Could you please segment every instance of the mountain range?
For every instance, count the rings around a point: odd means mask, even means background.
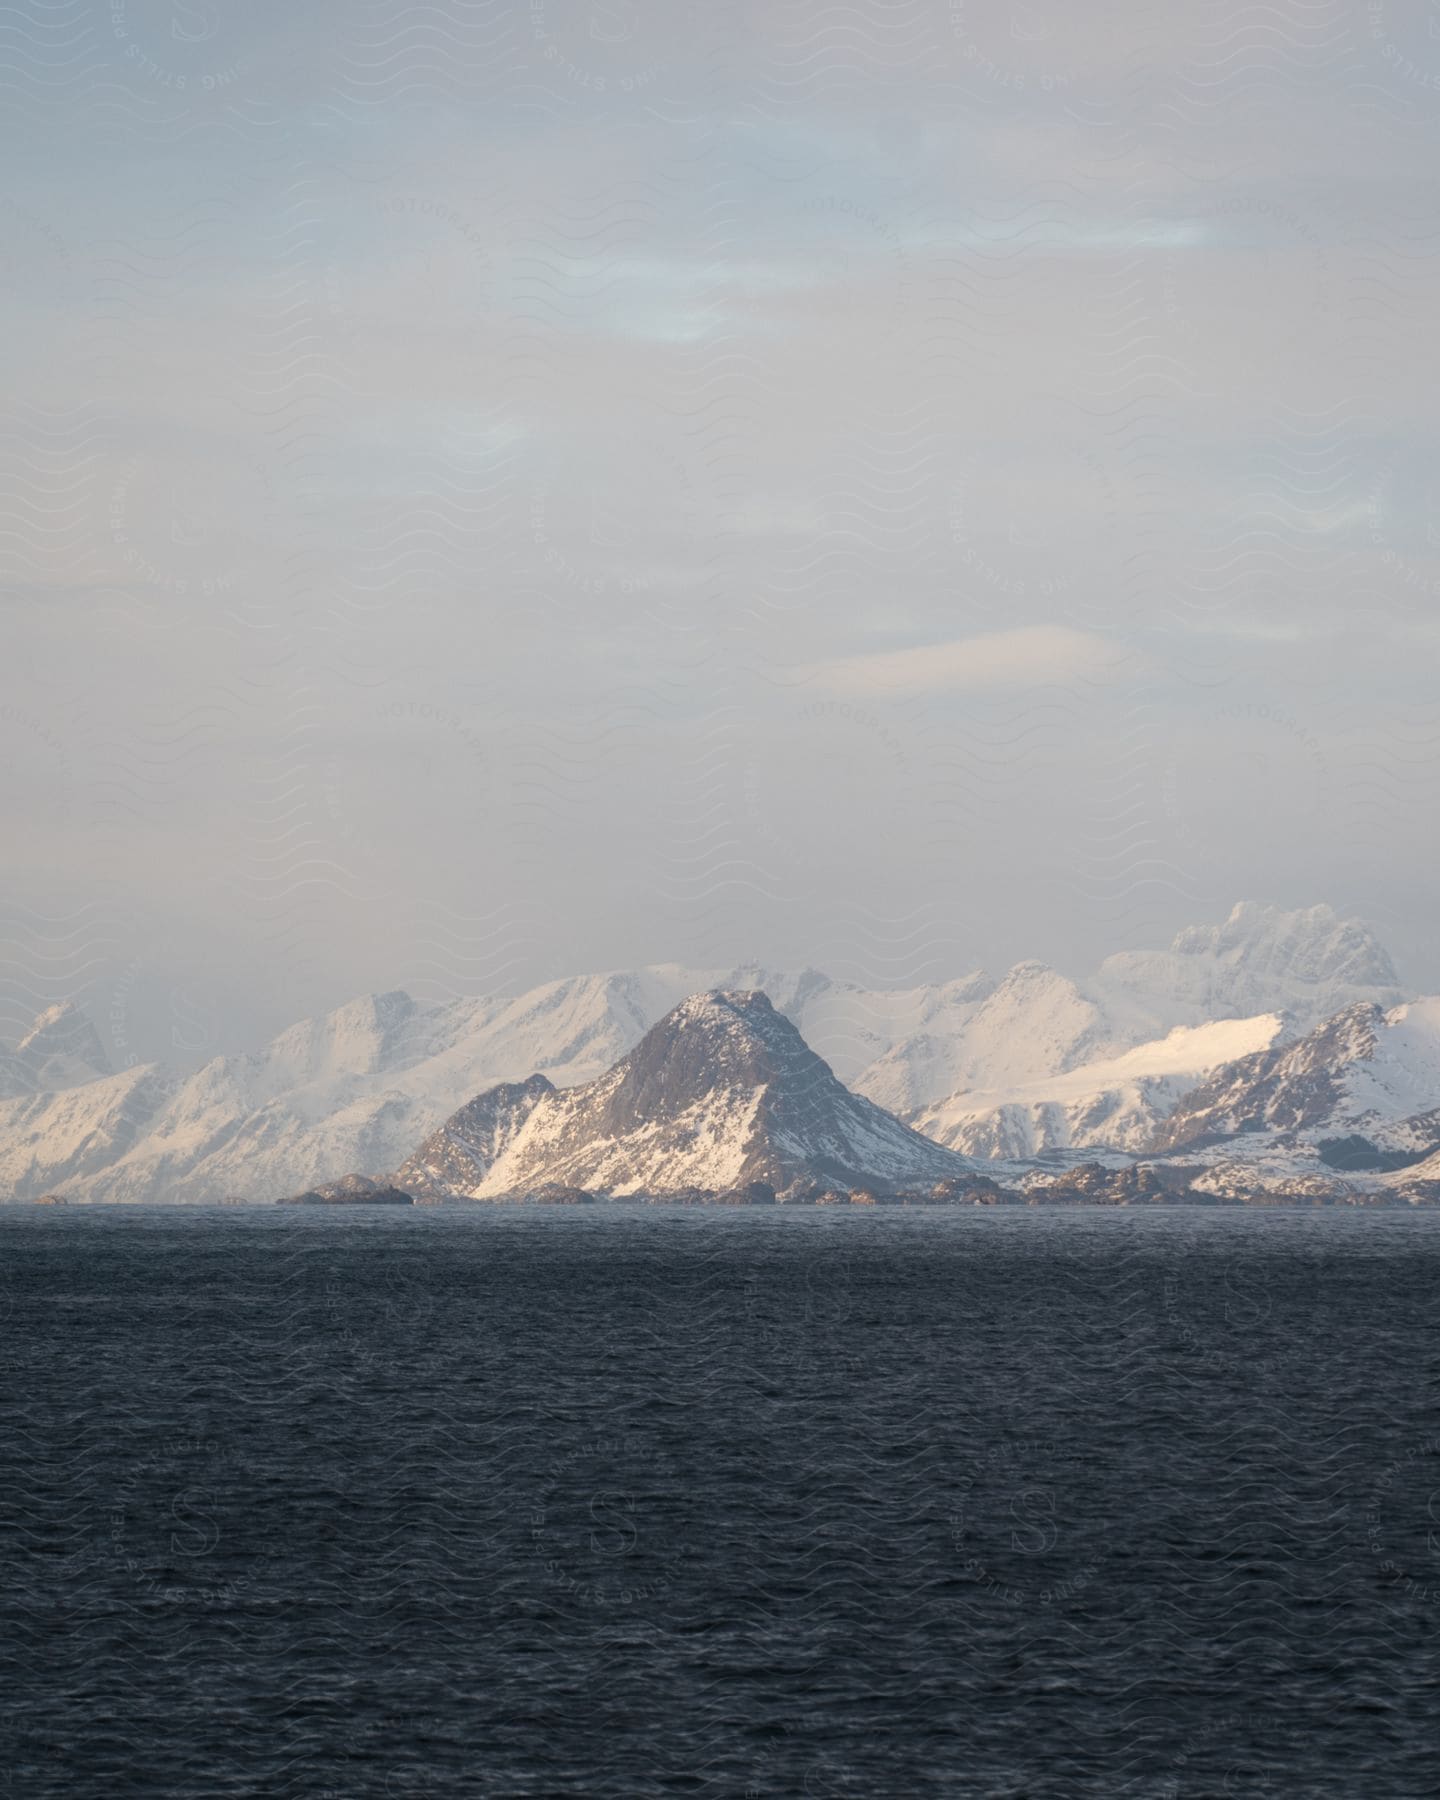
[[[1328,1171],[1372,1187],[1408,1189],[1440,1175],[1440,1001],[1433,997],[1384,1008],[1373,1002],[1356,1002],[1293,1042],[1275,1045],[1223,1065],[1190,1090],[1156,1129],[1148,1149],[1157,1156],[1198,1161],[1207,1169],[1200,1188],[1223,1194],[1234,1186],[1264,1185],[1281,1175],[1321,1177]]]
[[[60,1189],[73,1199],[155,1201],[317,1191],[351,1173],[377,1178],[442,1153],[434,1134],[452,1131],[447,1154],[467,1157],[464,1192],[529,1175],[523,1160],[551,1127],[563,1137],[591,1105],[623,1107],[633,1069],[608,1100],[572,1097],[613,1072],[653,1027],[690,996],[763,994],[850,1100],[868,1101],[953,1157],[1023,1159],[1058,1152],[1140,1153],[1218,1073],[1300,1043],[1325,1020],[1356,1006],[1385,1016],[1406,1001],[1389,958],[1367,928],[1322,906],[1293,911],[1242,903],[1221,925],[1184,929],[1167,950],[1117,953],[1078,981],[1036,962],[907,990],[868,990],[813,971],[699,970],[668,964],[549,983],[518,996],[459,1000],[426,1008],[400,992],[368,996],[283,1032],[258,1054],[218,1057],[189,1075],[151,1064],[115,1072],[90,1021],[74,1007],[54,1007],[0,1063],[0,1190],[21,1199]],[[854,1136],[836,1138],[835,1169],[861,1175]],[[487,1131],[511,1163],[473,1158]],[[454,1116],[478,1108],[460,1129]]]

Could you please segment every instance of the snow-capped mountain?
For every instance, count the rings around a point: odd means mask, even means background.
[[[1178,933],[1167,951],[1118,953],[1107,958],[1087,988],[1119,1018],[1132,1005],[1164,1027],[1277,1012],[1285,1014],[1294,1030],[1303,1031],[1357,1000],[1393,1006],[1404,997],[1388,954],[1361,921],[1341,918],[1326,904],[1291,911],[1244,901],[1236,905],[1223,925],[1187,927]]]
[[[177,1198],[198,1201],[310,1189],[356,1170],[375,1176],[392,1167],[480,1086],[540,1067],[567,1085],[602,1072],[692,986],[687,971],[665,968],[550,983],[519,997],[462,1001],[426,1009],[401,992],[362,997],[325,1016],[289,1027],[258,1054],[216,1058],[185,1079],[150,1064],[64,1093],[32,1094],[0,1102],[0,1187],[25,1198],[54,1187],[78,1199],[161,1202]]]
[[[890,1092],[895,1109],[918,1129],[971,1155],[1018,1159],[1056,1148],[1141,1149],[1184,1096],[1220,1065],[1292,1039],[1350,1002],[1391,1005],[1401,998],[1391,960],[1366,927],[1322,905],[1293,912],[1241,902],[1221,926],[1184,928],[1165,952],[1125,952],[1108,957],[1095,976],[1074,984],[1037,965],[1019,965],[1003,983],[1008,1004],[1002,1011],[992,995],[948,1051],[957,1070],[961,1046],[970,1058],[963,1080],[941,1098],[900,1102],[898,1085],[877,1081],[886,1059],[864,1072],[855,1085],[876,1098]],[[911,1045],[903,1045],[888,1058],[915,1066]],[[1009,1037],[1004,1051],[993,1041]]]
[[[1440,1147],[1440,998],[1428,998],[1385,1009],[1368,1001],[1349,1006],[1296,1042],[1267,1049],[1225,1064],[1183,1098],[1156,1133],[1150,1147],[1157,1152],[1184,1153],[1222,1148],[1224,1155],[1240,1150],[1247,1159],[1280,1151],[1352,1169],[1381,1166],[1390,1154],[1418,1157]]]
[[[1032,1082],[1073,1067],[1113,1048],[1117,1040],[1117,1029],[1100,1004],[1085,995],[1075,982],[1034,961],[1017,964],[998,982],[972,977],[960,996],[952,996],[944,1007],[929,1008],[923,1029],[901,1037],[855,1077],[855,1088],[896,1113],[907,1115],[953,1093],[982,1084],[994,1088]]]
[[[762,1182],[781,1192],[812,1184],[843,1189],[929,1183],[970,1173],[970,1163],[907,1128],[873,1103],[848,1091],[763,992],[719,990],[691,996],[673,1010],[603,1077],[564,1092],[540,1078],[479,1096],[420,1148],[393,1178],[396,1186],[409,1192],[446,1188],[481,1199],[558,1184],[619,1195],[671,1193],[696,1188],[719,1193]]]
[[[1054,1149],[1099,1148],[1136,1151],[1143,1149],[1183,1096],[1219,1066],[1271,1045],[1283,1029],[1280,1015],[1270,1014],[1251,1019],[1218,1021],[1200,1026],[1178,1026],[1164,1038],[1044,1079],[1002,1088],[975,1088],[911,1115],[909,1122],[925,1135],[974,1157],[1020,1160]]]
[[[110,1074],[98,1035],[75,1007],[53,1008],[0,1063],[0,1192],[28,1198],[55,1188],[76,1199],[159,1201],[300,1192],[354,1171],[383,1175],[477,1092],[541,1073],[562,1089],[602,1075],[684,997],[697,991],[762,989],[850,1089],[978,1154],[1024,1153],[1023,1146],[1132,1144],[1167,1113],[1230,1039],[1169,1040],[1174,1028],[1281,1015],[1283,1042],[1356,998],[1390,1007],[1400,999],[1388,958],[1364,927],[1320,907],[1292,913],[1242,904],[1222,926],[1181,931],[1168,951],[1111,956],[1096,974],[1077,981],[1035,962],[1020,963],[999,979],[980,970],[944,983],[898,991],[863,989],[814,971],[698,970],[671,964],[550,982],[523,994],[421,1006],[402,992],[367,996],[283,1032],[259,1053],[219,1057],[188,1076],[152,1066]],[[1270,1043],[1257,1023],[1246,1050]]]
[[[144,1141],[149,1127],[170,1097],[171,1088],[161,1072],[150,1066],[141,1066],[59,1092],[26,1094],[0,1102],[0,1191],[18,1198],[34,1198],[51,1190],[63,1190],[67,1198],[105,1198],[108,1179]],[[134,1198],[164,1199],[165,1194],[139,1193]]]
[[[0,1096],[9,1097],[40,1092],[58,1092],[98,1080],[112,1073],[110,1062],[93,1024],[81,1009],[67,1001],[41,1012],[20,1042],[12,1049],[0,1048]]]

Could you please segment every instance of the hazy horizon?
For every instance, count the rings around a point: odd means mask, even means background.
[[[1434,410],[1439,42],[1424,10],[1387,1],[1212,15],[1110,0],[1080,16],[1051,3],[722,10],[618,1],[222,8],[194,0],[70,1],[17,15],[0,41],[11,155],[0,363],[11,399],[0,457],[0,577],[9,628],[0,697],[0,826],[8,851],[0,1039],[13,1040],[41,1006],[74,996],[145,1061],[241,1047],[359,993],[402,987],[428,1000],[643,964],[813,966],[871,986],[906,986],[1034,957],[1078,974],[1117,949],[1156,947],[1246,898],[1362,916],[1416,989],[1433,988],[1440,501]]]
[[[219,1036],[215,1014],[202,1011],[182,988],[147,981],[139,965],[131,964],[112,985],[93,984],[65,997],[84,1011],[116,1068],[154,1061],[181,1072],[197,1068],[215,1056],[261,1051],[272,1038],[308,1018],[322,1018],[364,998],[408,989],[372,988],[332,995],[304,1014],[252,1015],[247,1035],[238,1017],[229,1021],[229,1036]],[[509,999],[548,985],[650,969],[681,968],[702,977],[753,973],[760,986],[766,977],[793,976],[817,966],[803,960],[787,965],[750,958],[707,967],[674,959],[653,958],[635,963],[556,971],[533,982],[511,981],[474,993],[422,990],[410,994],[423,1014],[435,1005],[468,998]],[[1047,959],[1023,955],[1000,963],[975,961],[956,966],[935,979],[940,983],[982,973],[1000,979],[1026,961],[1046,964],[1087,991],[1105,992],[1110,978],[1095,985],[1103,955],[1087,967],[1047,964]],[[1108,952],[1170,948],[1169,938],[1162,944],[1116,944]],[[888,991],[928,985],[882,980],[871,984],[872,990]],[[1401,988],[1418,994],[1403,964],[1395,969]],[[844,985],[850,977],[822,967],[817,972]],[[12,1034],[17,1040],[31,1021],[25,1019]],[[1191,924],[1220,925],[1224,917]]]

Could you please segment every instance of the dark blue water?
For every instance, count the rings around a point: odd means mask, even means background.
[[[1,1461],[0,1793],[16,1796],[951,1796],[1419,1796],[1440,1793],[1440,1218],[1338,1213],[616,1210],[0,1211],[5,1378]]]

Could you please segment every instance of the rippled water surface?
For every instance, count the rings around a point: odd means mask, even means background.
[[[614,1210],[0,1211],[0,1301],[4,1330],[0,1794],[19,1796],[1208,1796],[1419,1796],[1440,1793],[1440,1220],[1419,1214]]]

